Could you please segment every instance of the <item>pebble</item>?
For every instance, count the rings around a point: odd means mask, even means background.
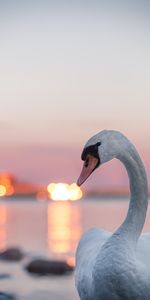
[[[32,261],[24,268],[30,273],[31,273],[39,275],[50,275],[48,274],[57,275],[61,275],[72,272],[73,271],[73,267],[69,265],[64,261],[52,260],[41,259],[37,259]]]
[[[2,260],[9,261],[13,261],[11,262],[16,261],[14,262],[22,260],[24,256],[24,254],[20,248],[7,248],[9,249],[4,250],[6,251],[0,252],[0,259]]]

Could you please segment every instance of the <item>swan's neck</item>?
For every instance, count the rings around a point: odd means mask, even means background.
[[[148,202],[148,190],[146,173],[142,162],[136,150],[132,144],[130,144],[130,148],[129,151],[124,154],[120,155],[118,158],[121,160],[125,167],[129,176],[130,187],[130,191],[131,195],[129,207],[127,215],[125,220],[118,230],[117,230],[115,234],[121,234],[122,237],[126,237],[130,240],[131,240],[135,245],[141,233],[145,220]]]

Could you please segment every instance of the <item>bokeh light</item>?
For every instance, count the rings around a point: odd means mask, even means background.
[[[6,192],[6,187],[4,185],[0,185],[0,197],[5,196],[7,191]]]
[[[81,198],[83,194],[79,186],[78,187],[76,183],[74,183],[70,185],[69,188],[70,196],[70,200],[74,201]]]
[[[10,196],[14,194],[14,189],[12,177],[9,173],[1,173],[0,176],[0,194],[1,198],[3,196]]]
[[[83,195],[81,189],[74,183],[71,184],[71,185],[64,183],[50,183],[47,188],[49,195],[50,198],[55,201],[64,201],[69,200],[74,201],[79,200],[82,196]]]

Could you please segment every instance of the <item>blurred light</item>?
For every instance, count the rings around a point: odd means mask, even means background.
[[[10,195],[14,194],[14,189],[12,179],[10,175],[6,173],[1,173],[0,176],[0,196],[12,196]]]
[[[74,201],[80,199],[81,198],[83,194],[79,186],[76,185],[76,183],[72,183],[74,184],[71,184],[69,188],[70,194],[70,200]]]
[[[48,190],[50,193],[50,197],[51,195],[52,200],[60,200],[64,201],[65,200],[69,200],[69,189],[67,184],[59,183],[57,184],[52,184],[48,185]]]
[[[45,191],[43,190],[44,191],[39,191],[36,195],[37,199],[40,200],[46,200],[47,198],[47,193],[45,189]]]
[[[59,201],[59,200],[64,201],[69,200],[74,201],[80,199],[82,196],[82,192],[80,188],[74,183],[70,185],[68,184],[63,183],[59,183],[55,184],[56,183],[50,183],[47,188],[49,195],[52,200]]]
[[[71,218],[70,216],[71,212],[71,208],[69,203],[61,203],[57,204],[53,202],[54,203],[49,204],[48,209],[48,240],[49,248],[52,252],[57,253],[67,253],[70,251],[71,247],[70,243],[71,237]]]
[[[74,267],[75,267],[75,257],[68,257],[66,261],[69,266]]]
[[[8,196],[12,196],[10,195],[14,194],[14,187],[12,185],[8,185],[6,188],[6,195]]]
[[[56,184],[54,183],[52,183],[48,185],[47,189],[50,194],[54,191]]]
[[[4,185],[0,185],[0,197],[5,196],[7,191],[6,192],[6,187]]]
[[[58,203],[54,201],[48,204],[48,244],[49,252],[55,254],[55,256],[61,254],[70,254],[75,251],[76,246],[79,239],[81,235],[82,230],[81,225],[81,208],[78,206],[74,206],[69,202],[65,201],[59,202]],[[70,259],[66,262],[72,266],[73,266],[74,262],[73,263],[73,258],[69,257]]]
[[[7,221],[7,214],[6,205],[5,205],[1,203],[0,206],[0,250],[4,250],[6,247],[7,234],[5,233],[7,233],[6,229]]]

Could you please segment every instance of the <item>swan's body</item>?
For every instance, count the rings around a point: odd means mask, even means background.
[[[78,291],[81,300],[150,300],[150,234],[141,234],[145,219],[148,201],[147,198],[147,180],[145,170],[142,162],[135,148],[125,136],[116,131],[110,131],[104,130],[90,139],[85,146],[82,157],[85,162],[78,184],[81,185],[97,166],[114,158],[119,159],[125,166],[129,176],[130,184],[131,198],[128,212],[125,220],[121,226],[113,234],[102,229],[96,228],[90,230],[83,235],[78,246],[76,257],[76,267],[75,278]]]

